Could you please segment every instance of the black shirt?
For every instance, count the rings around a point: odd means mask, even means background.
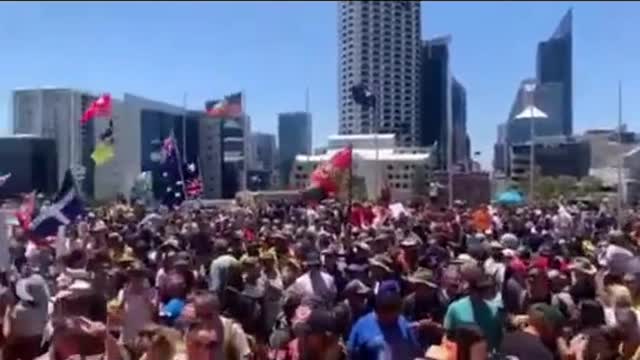
[[[502,342],[500,350],[501,355],[506,355],[516,358],[512,360],[554,360],[553,354],[543,343],[540,338],[536,336],[523,331],[517,331],[506,334]]]

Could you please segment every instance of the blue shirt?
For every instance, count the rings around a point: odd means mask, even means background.
[[[160,316],[166,319],[169,325],[173,325],[180,316],[185,305],[185,301],[181,299],[177,298],[173,298],[167,303],[163,306],[160,312]]]
[[[380,360],[403,359],[413,359],[419,355],[420,347],[405,317],[400,315],[396,323],[389,325],[382,325],[378,320],[375,312],[371,312],[358,320],[352,328],[347,345],[347,349],[350,359],[355,360]]]

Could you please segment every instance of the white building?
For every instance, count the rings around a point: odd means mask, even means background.
[[[91,121],[84,126],[80,124],[81,117],[90,104],[98,98],[99,94],[75,89],[50,87],[30,89],[21,89],[13,91],[13,134],[32,134],[55,140],[57,151],[58,183],[61,182],[67,169],[81,168],[85,174],[78,179],[82,190],[91,197],[97,199],[112,197],[124,189],[120,185],[123,174],[120,164],[123,158],[130,159],[133,155],[129,149],[122,149],[122,145],[127,145],[124,135],[129,133],[130,129],[122,129],[123,124],[128,127],[130,123],[123,118],[121,101],[112,99],[113,109],[114,135],[117,139],[115,149],[116,156],[111,162],[100,167],[95,167],[90,155],[100,135],[108,127],[108,120],[102,118]]]
[[[97,96],[88,92],[68,88],[45,87],[34,89],[22,89],[14,90],[12,96],[13,134],[30,134],[55,139],[58,156],[58,182],[62,180],[66,170],[72,166],[81,164],[83,145],[80,122],[83,113],[89,105]]]
[[[420,100],[419,77],[421,46],[420,2],[408,1],[340,1],[338,5],[338,54],[339,134],[370,134],[376,132],[398,134],[398,143],[404,146],[412,146],[419,143],[420,131],[417,121],[420,117]],[[371,109],[363,112],[359,106],[352,101],[350,87],[360,83],[365,84],[377,97],[377,114]]]
[[[363,135],[334,135],[329,137],[327,149],[324,154],[304,155],[297,155],[292,171],[290,183],[297,189],[305,189],[309,184],[309,176],[318,164],[328,161],[336,153],[348,146],[352,146],[353,165],[352,169],[354,178],[358,177],[363,179],[366,187],[366,194],[369,199],[377,198],[382,188],[387,187],[391,190],[392,198],[404,197],[413,192],[415,181],[423,181],[427,184],[426,176],[434,164],[431,155],[431,148],[401,147],[396,146],[395,134],[365,134]]]

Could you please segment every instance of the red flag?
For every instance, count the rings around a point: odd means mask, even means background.
[[[242,93],[236,93],[226,96],[225,96],[224,100],[218,101],[213,101],[209,102],[205,105],[207,113],[210,117],[237,117],[242,115]]]
[[[352,163],[352,151],[351,147],[347,147],[332,156],[330,160],[318,166],[312,173],[310,177],[311,183],[311,187],[317,187],[323,190],[328,195],[334,194],[340,191],[348,174],[348,171]]]
[[[112,113],[112,105],[111,98],[110,94],[104,94],[98,98],[98,99],[91,103],[87,110],[85,111],[81,120],[81,124],[83,125],[91,120],[96,117],[111,117]]]
[[[26,231],[28,230],[31,223],[32,218],[35,207],[35,191],[24,196],[23,202],[20,206],[18,211],[16,212],[16,216],[21,227],[23,229]]]

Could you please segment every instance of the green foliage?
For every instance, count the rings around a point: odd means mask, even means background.
[[[602,191],[603,185],[604,185],[601,179],[591,176],[587,176],[580,181],[578,185],[579,187],[579,191],[581,195],[587,195],[595,193]]]

